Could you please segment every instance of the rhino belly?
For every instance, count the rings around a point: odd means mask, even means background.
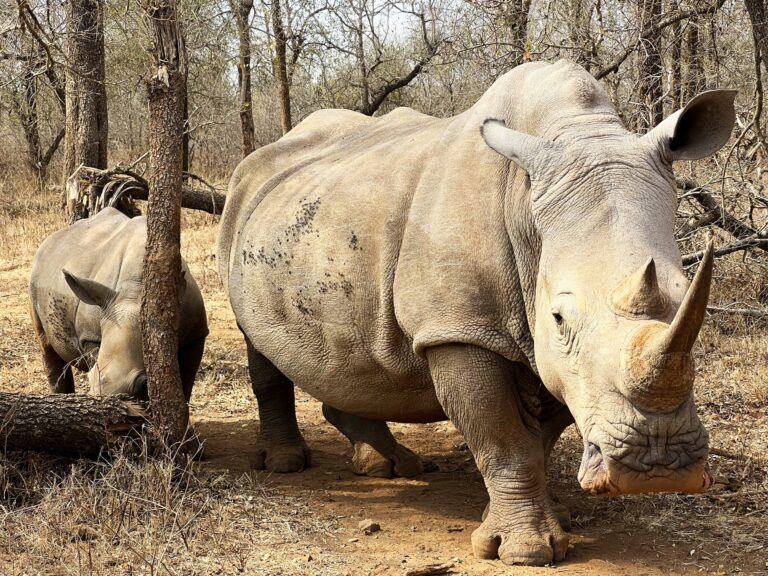
[[[392,287],[397,256],[397,225],[385,214],[376,213],[369,203],[350,194],[324,193],[274,196],[263,201],[244,226],[229,277],[231,303],[240,326],[254,346],[298,386],[316,398],[340,410],[366,417],[395,421],[432,421],[444,418],[433,388],[426,362],[412,352],[412,344],[397,325],[392,302]]]

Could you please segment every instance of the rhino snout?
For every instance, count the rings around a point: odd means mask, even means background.
[[[583,489],[596,495],[615,496],[632,493],[657,492],[701,492],[707,490],[712,482],[707,463],[708,447],[708,433],[697,417],[690,401],[674,414],[653,414],[630,408],[623,422],[609,422],[605,420],[584,434],[585,447],[578,475],[578,479]]]

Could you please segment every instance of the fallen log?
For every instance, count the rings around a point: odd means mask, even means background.
[[[67,195],[72,203],[79,206],[77,212],[82,218],[94,214],[106,206],[113,206],[127,213],[130,212],[128,206],[132,200],[148,201],[148,181],[136,172],[118,167],[107,170],[102,170],[82,165],[67,181]],[[216,215],[221,214],[227,197],[216,190],[201,178],[193,174],[187,174],[187,180],[195,180],[205,185],[206,189],[194,187],[187,183],[182,186],[181,207],[202,211]]]
[[[148,421],[148,415],[143,405],[126,397],[114,396],[96,397],[84,395],[65,394],[32,395],[8,393],[0,393],[0,450],[40,451],[53,454],[95,456],[116,443],[120,439],[140,430]]]
[[[225,204],[226,199],[225,195],[215,191],[207,191],[185,185],[182,188],[182,195],[181,204],[182,208],[192,209],[206,212],[212,214],[217,215],[221,214]],[[133,199],[146,201],[148,198],[148,189],[144,189],[132,188],[131,195]]]

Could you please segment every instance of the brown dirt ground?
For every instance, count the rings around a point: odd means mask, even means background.
[[[274,475],[251,469],[259,415],[247,380],[244,348],[217,276],[213,256],[216,228],[214,217],[186,216],[183,251],[205,295],[212,329],[191,408],[193,423],[206,444],[206,460],[194,465],[198,487],[187,496],[196,517],[183,542],[170,538],[155,562],[136,547],[87,541],[87,563],[84,539],[59,538],[68,527],[45,516],[54,504],[43,496],[38,504],[21,509],[4,503],[0,508],[0,574],[262,574],[403,575],[408,567],[453,561],[453,573],[471,575],[516,574],[641,575],[707,573],[768,574],[768,516],[766,474],[768,470],[767,357],[768,341],[764,327],[707,328],[699,354],[700,376],[697,390],[703,418],[712,434],[712,445],[745,460],[713,456],[710,461],[720,484],[705,496],[653,495],[604,500],[581,493],[575,478],[581,452],[578,434],[570,429],[557,447],[549,473],[557,491],[573,513],[574,527],[568,560],[555,568],[506,567],[497,562],[474,559],[469,536],[477,526],[487,498],[482,480],[457,431],[448,423],[391,426],[403,443],[439,467],[415,479],[382,480],[355,476],[350,471],[351,450],[345,439],[322,418],[319,403],[299,391],[297,398],[298,417],[314,458],[314,466],[303,473]],[[34,246],[61,223],[51,210],[38,215],[31,209],[0,215],[0,386],[6,392],[45,392],[44,380],[27,313],[26,281]],[[381,524],[381,531],[368,537],[360,533],[356,525],[367,517]],[[105,531],[107,523],[75,507],[69,513]],[[191,504],[205,493],[205,504]]]

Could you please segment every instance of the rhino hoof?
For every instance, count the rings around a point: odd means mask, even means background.
[[[294,446],[275,446],[260,450],[255,468],[264,469],[271,472],[282,473],[300,472],[311,465],[311,452],[307,447],[302,445]]]
[[[423,470],[421,462],[418,456],[408,449],[398,445],[393,458],[388,458],[377,451],[371,445],[358,441],[354,446],[355,451],[352,462],[354,474],[380,478],[405,477],[411,477],[420,474]]]
[[[524,532],[520,526],[508,527],[501,527],[491,520],[492,516],[485,520],[472,534],[472,541],[473,553],[477,558],[486,559],[494,559],[498,558],[504,563],[510,565],[522,565],[541,566],[555,563],[564,560],[568,547],[568,537],[557,524],[546,530],[533,530]]]

